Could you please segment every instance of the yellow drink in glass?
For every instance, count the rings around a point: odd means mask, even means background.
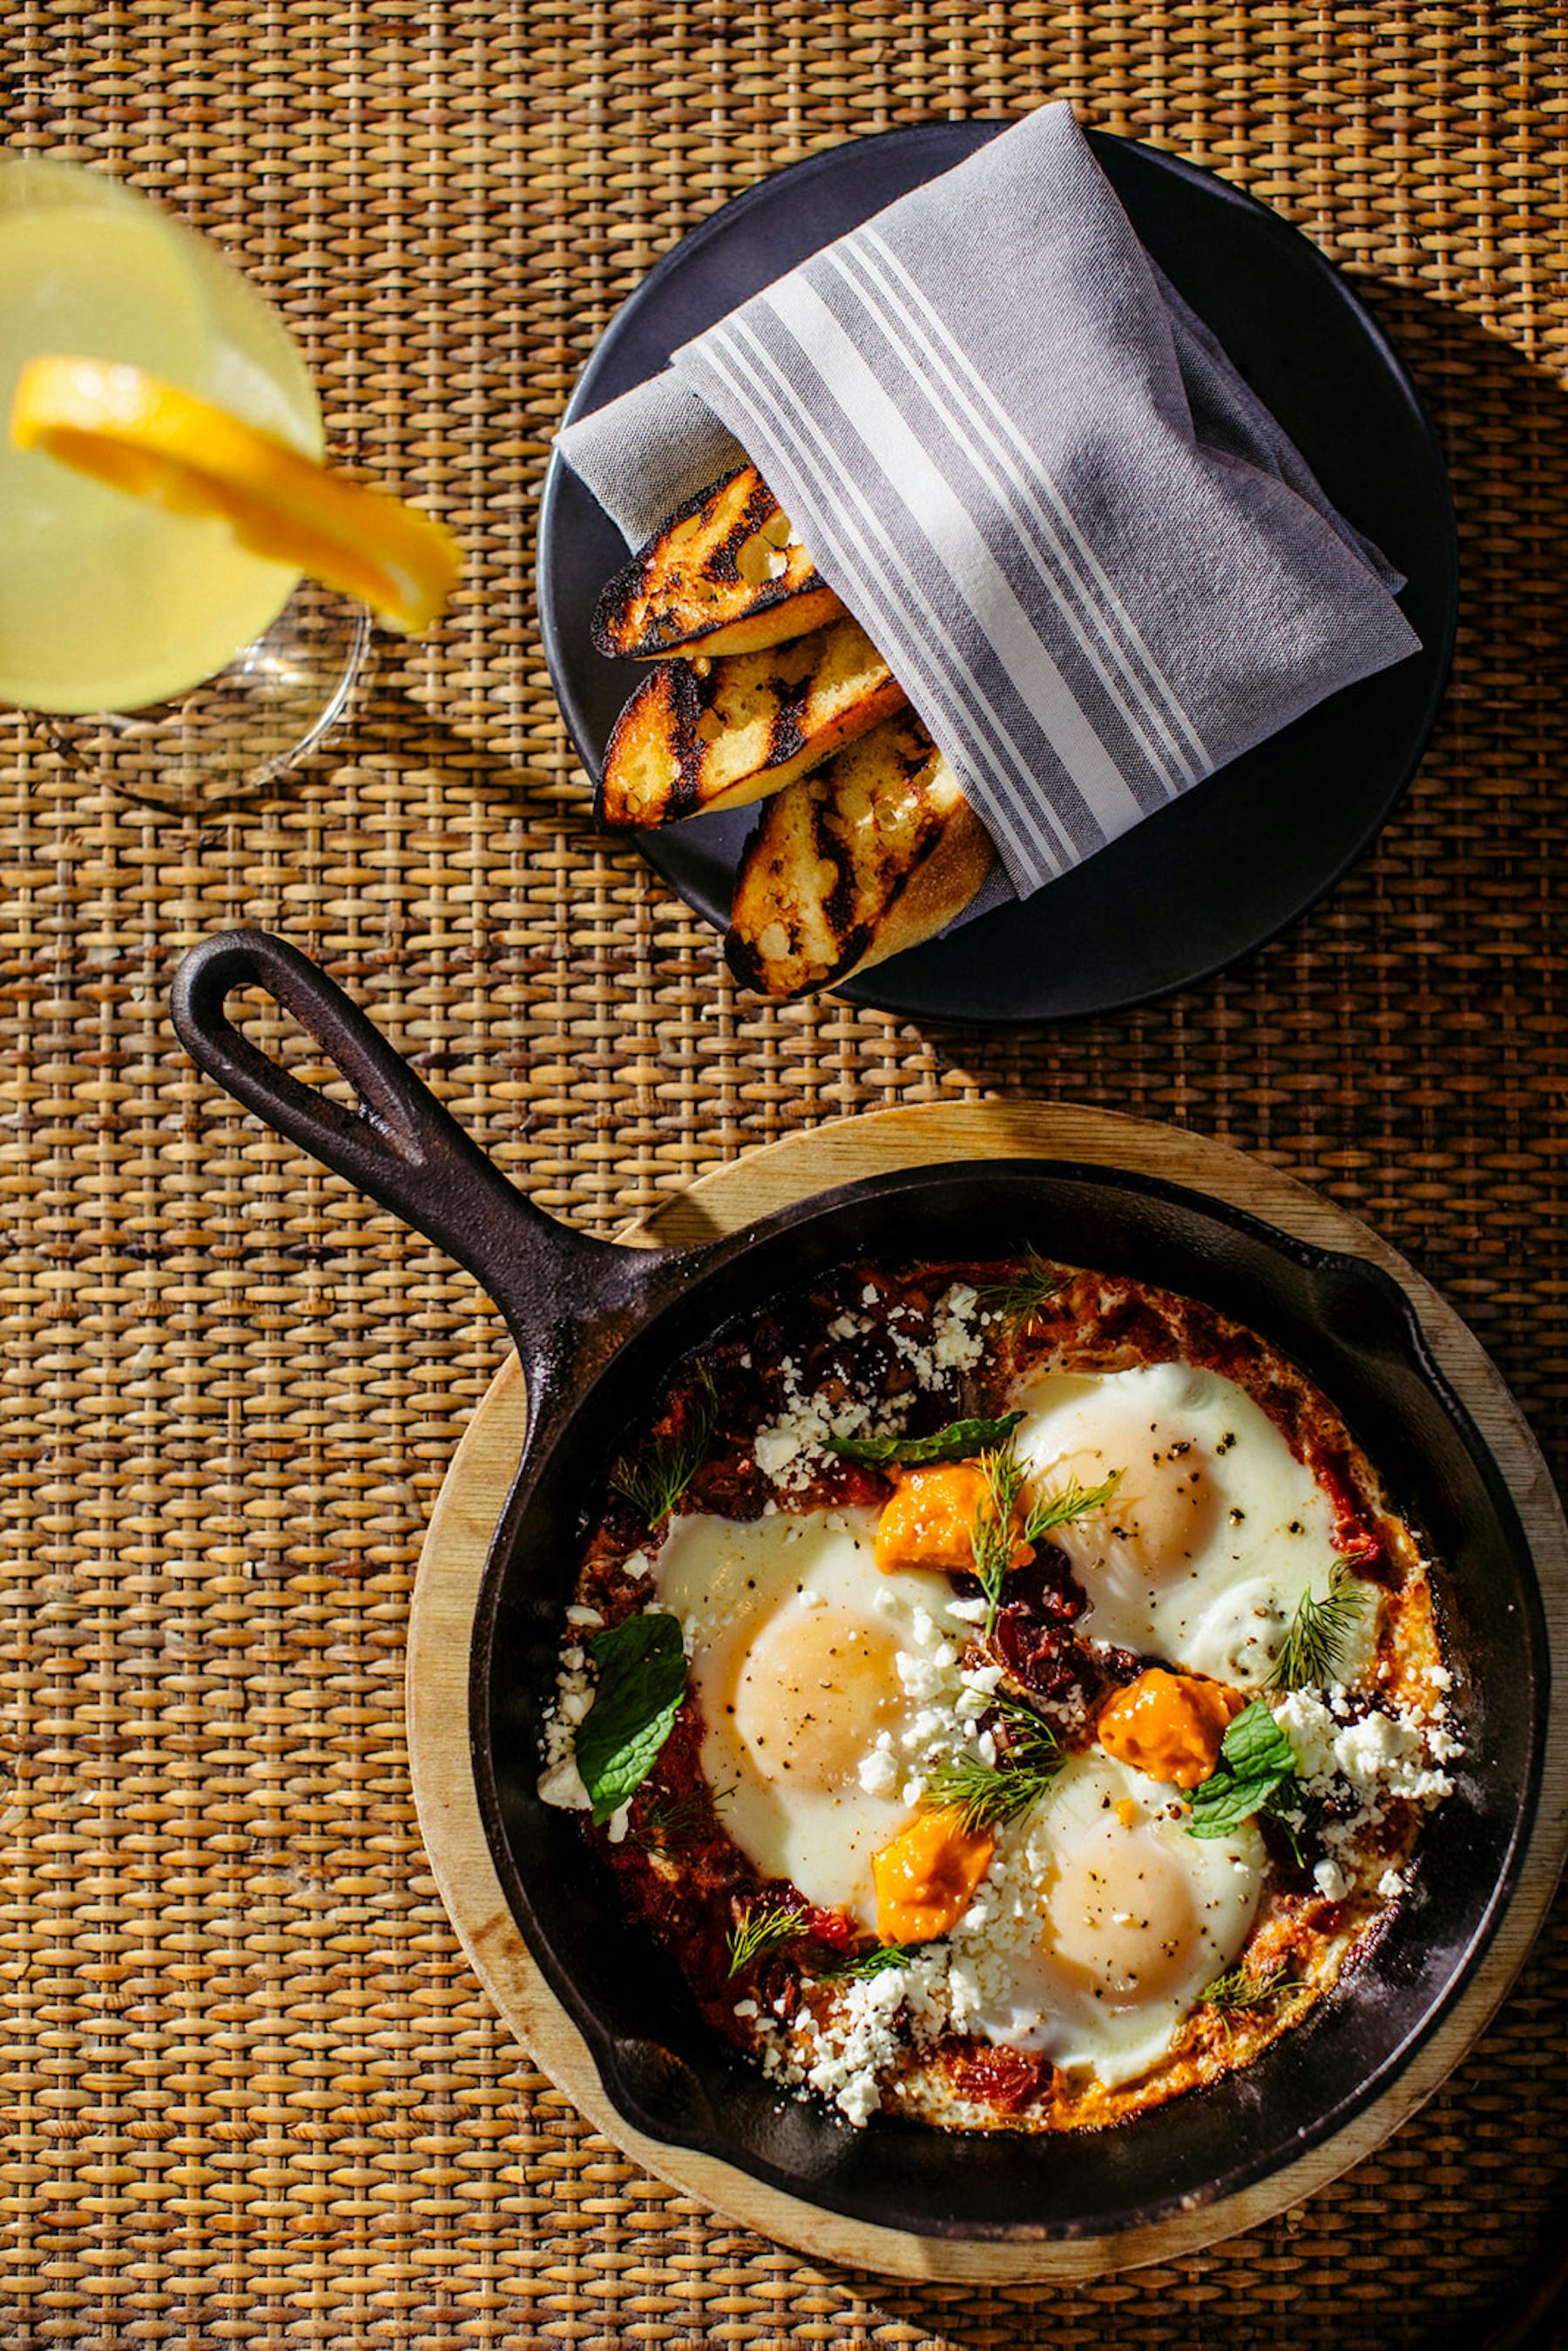
[[[298,584],[297,572],[245,549],[222,521],[167,513],[0,438],[0,700],[45,713],[131,712],[174,697],[217,674],[274,623]],[[34,356],[59,352],[136,364],[318,456],[324,443],[319,411],[299,352],[282,320],[219,251],[133,191],[79,166],[0,155],[0,421],[8,413],[18,371]]]

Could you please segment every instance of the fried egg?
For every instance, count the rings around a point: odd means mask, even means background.
[[[1334,1564],[1334,1511],[1329,1497],[1263,1410],[1236,1384],[1215,1373],[1170,1363],[1103,1375],[1047,1374],[1020,1388],[1011,1400],[1025,1412],[1015,1440],[1036,1492],[1053,1495],[1073,1479],[1089,1489],[1123,1472],[1111,1502],[1052,1532],[1087,1594],[1088,1605],[1076,1628],[1083,1637],[1159,1657],[1246,1689],[1266,1683],[1281,1638],[1303,1593],[1324,1596]]]
[[[1141,1774],[1100,1754],[1073,1757],[1030,1819],[1001,1840],[988,1879],[954,1939],[948,1976],[956,2022],[994,2043],[1045,2056],[1068,2072],[1087,2072],[1107,2088],[1134,2079],[1161,2060],[1207,1985],[1236,1963],[1258,1909],[1267,1856],[1251,1823],[1221,1840],[1197,1840],[1187,1834],[1186,1809]]]
[[[681,1620],[704,1732],[700,1761],[728,1834],[765,1876],[789,1878],[811,1904],[849,1908],[868,1928],[876,1922],[872,1856],[910,1820],[920,1791],[906,1761],[960,1693],[957,1645],[941,1626],[952,1589],[944,1574],[924,1571],[878,1572],[873,1560],[874,1511],[843,1510],[772,1515],[744,1523],[696,1512],[674,1518],[653,1568],[660,1603]]]

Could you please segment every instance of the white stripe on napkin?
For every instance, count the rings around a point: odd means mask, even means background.
[[[939,729],[956,694],[991,749],[968,766],[988,780],[985,815],[1017,887],[1038,888],[1173,797],[1192,776],[1148,718],[1149,696],[1121,657],[1111,670],[1104,623],[1092,640],[1059,591],[1038,599],[1040,560],[970,438],[953,439],[979,486],[948,481],[910,422],[935,404],[928,371],[912,368],[907,351],[851,280],[846,285],[857,330],[879,363],[875,371],[820,290],[804,274],[784,280],[704,337],[690,356],[721,374],[729,423],[767,472],[769,444],[784,443],[797,486],[807,465],[824,506],[805,535],[844,554],[850,511],[873,529],[896,573],[897,604],[892,613],[880,597],[880,645],[916,705]],[[1068,642],[1050,648],[1019,598],[1023,579]],[[879,568],[874,559],[855,580],[862,597]],[[1070,681],[1058,657],[1071,651],[1079,677]],[[987,510],[983,531],[972,507],[977,494]]]
[[[1031,815],[1027,826],[1030,855],[1018,857],[1042,883],[1071,868],[1083,853],[1068,831],[1014,737],[986,699],[970,667],[929,609],[928,601],[876,511],[825,446],[811,414],[750,328],[734,317],[707,332],[702,355],[738,411],[750,418],[758,442],[782,445],[806,494],[792,496],[795,524],[811,545],[828,544],[831,530],[843,565],[855,572],[860,608],[880,616],[870,632],[879,644],[904,643],[908,672],[921,674],[927,704],[941,710],[980,773],[994,774],[1003,761]],[[758,405],[752,379],[765,378],[770,387],[767,407]],[[880,559],[867,543],[862,519],[883,546]],[[837,485],[824,475],[823,459],[832,464]]]
[[[1007,574],[968,509],[924,448],[900,403],[883,386],[816,287],[803,274],[783,279],[758,299],[793,338],[857,436],[881,477],[883,496],[897,499],[949,580],[975,634],[993,643],[1051,748],[1084,799],[1104,839],[1137,820],[1144,810],[1019,601]],[[948,563],[945,540],[972,580]],[[906,371],[907,390],[921,390],[923,381]]]
[[[1050,592],[1062,589],[1083,607],[1082,621],[1064,598],[1062,609],[1102,677],[1105,674],[1086,629],[1094,632],[1165,746],[1182,786],[1198,779],[1212,766],[1200,737],[1149,650],[1039,451],[1030,446],[910,273],[873,227],[852,234],[824,256],[848,277],[847,260],[853,259],[863,274],[857,290],[874,300],[901,326],[948,393],[948,420],[997,495],[1008,505],[1031,538],[1037,529],[1060,568],[1054,579],[1039,560],[1034,568]],[[1008,488],[1003,492],[974,445],[980,439],[1006,475]]]

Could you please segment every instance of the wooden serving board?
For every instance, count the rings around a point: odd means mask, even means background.
[[[1568,1529],[1542,1459],[1502,1380],[1454,1311],[1394,1250],[1341,1208],[1223,1144],[1187,1132],[1069,1105],[1019,1102],[892,1111],[842,1120],[751,1153],[698,1182],[621,1235],[632,1245],[695,1243],[837,1185],[904,1166],[1012,1155],[1065,1158],[1156,1174],[1250,1212],[1305,1242],[1368,1258],[1398,1280],[1413,1301],[1432,1353],[1490,1445],[1533,1547],[1552,1643],[1552,1717],[1541,1806],[1516,1894],[1479,1970],[1444,2023],[1381,2099],[1325,2144],[1244,2193],[1109,2239],[1022,2246],[923,2239],[845,2219],[765,2186],[725,2163],[644,2137],[628,2126],[606,2098],[586,2044],[538,1972],[511,1917],[483,1834],[468,1754],[467,1681],[472,1616],[489,1544],[520,1453],[526,1416],[522,1377],[514,1357],[500,1369],[461,1443],[436,1503],[421,1560],[410,1625],[407,1714],[415,1798],[433,1870],[455,1928],[499,2012],[544,2073],[605,2136],[639,2164],[737,2221],[818,2257],[913,2279],[994,2282],[1099,2275],[1191,2251],[1262,2221],[1328,2182],[1375,2147],[1432,2094],[1470,2047],[1506,1993],[1552,1898],[1568,1840]]]

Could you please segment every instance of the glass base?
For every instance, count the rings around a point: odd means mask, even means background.
[[[84,783],[105,786],[165,813],[184,816],[218,813],[257,798],[312,753],[345,714],[370,640],[369,620],[362,607],[313,582],[302,581],[268,630],[216,675],[166,703],[136,712],[77,717],[45,715],[36,721],[53,750]]]

